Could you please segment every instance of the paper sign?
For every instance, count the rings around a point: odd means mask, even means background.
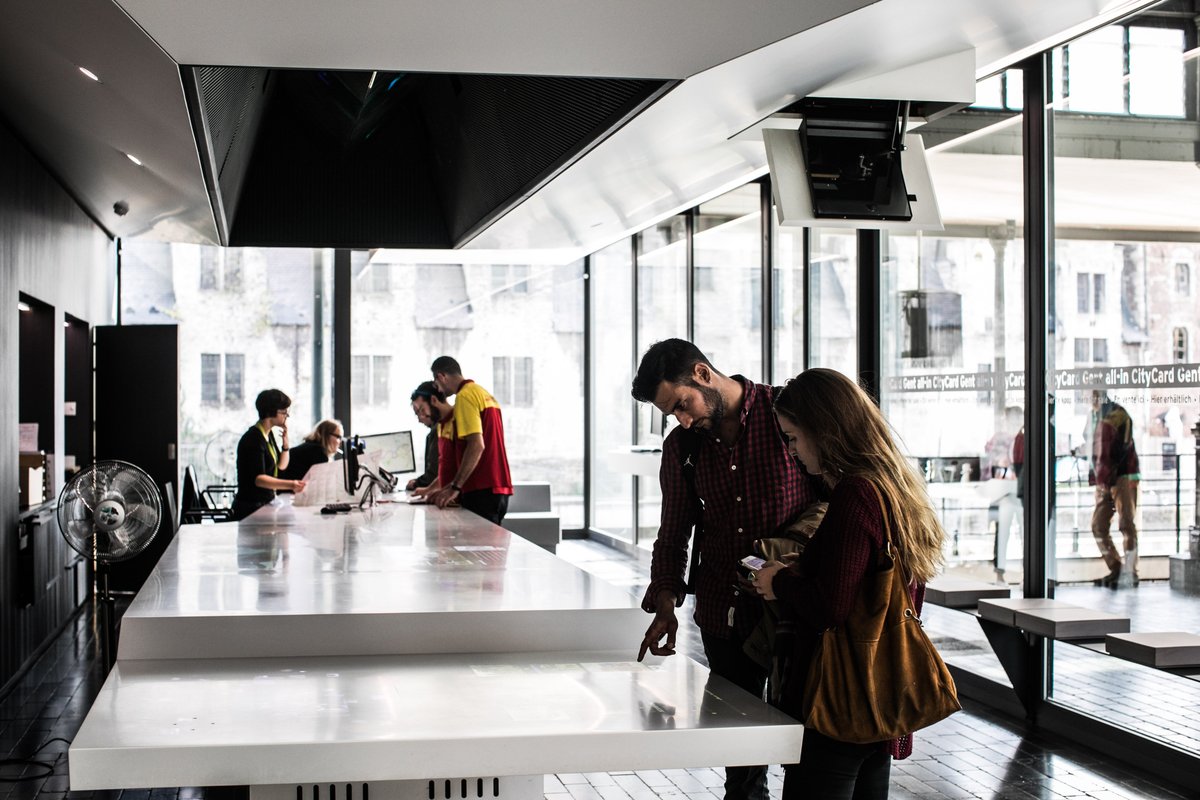
[[[19,423],[19,452],[38,452],[38,423]]]
[[[74,401],[66,401],[64,404],[64,416],[73,417],[77,415],[77,403]]]

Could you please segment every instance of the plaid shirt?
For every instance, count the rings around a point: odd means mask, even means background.
[[[662,506],[660,530],[652,552],[651,579],[642,603],[643,610],[654,614],[656,598],[662,589],[673,592],[681,606],[686,592],[684,575],[688,564],[688,543],[699,516],[680,463],[686,437],[699,436],[701,440],[694,470],[695,488],[703,500],[703,529],[699,539],[701,556],[691,580],[696,597],[695,621],[702,631],[723,638],[744,638],[759,620],[762,604],[757,595],[738,591],[736,566],[742,557],[752,554],[752,541],[770,535],[817,499],[814,485],[791,456],[772,410],[773,389],[735,375],[745,390],[740,419],[741,430],[732,448],[707,431],[676,429],[664,441],[660,471]]]

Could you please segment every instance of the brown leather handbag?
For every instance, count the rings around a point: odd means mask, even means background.
[[[877,572],[864,579],[862,589],[843,625],[822,632],[807,677],[802,706],[804,725],[840,742],[867,743],[896,739],[937,722],[961,709],[953,678],[925,632],[913,607],[903,570],[892,545],[889,515],[878,488],[873,485],[883,513],[885,542],[877,557]]]

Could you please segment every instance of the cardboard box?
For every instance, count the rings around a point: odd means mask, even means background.
[[[46,489],[47,464],[45,454],[39,453],[20,453],[19,458],[19,480],[20,484],[19,507],[26,508],[41,504],[48,499]]]

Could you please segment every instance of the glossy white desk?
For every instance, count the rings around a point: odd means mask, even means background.
[[[395,503],[335,516],[321,515],[316,508],[266,507],[238,524],[183,526],[123,617],[118,660],[137,659],[367,655],[624,648],[634,653],[648,619],[632,596],[469,512]]]
[[[633,598],[468,512],[394,505],[351,516],[321,517],[301,509],[272,509],[237,524],[183,527],[124,619],[118,661],[69,750],[72,790],[209,785],[250,785],[255,800],[352,800],[541,797],[543,773],[791,762],[799,757],[802,727],[683,656],[633,662],[647,620]]]

